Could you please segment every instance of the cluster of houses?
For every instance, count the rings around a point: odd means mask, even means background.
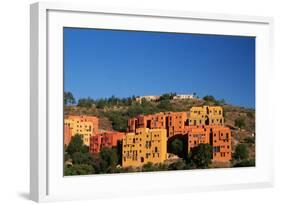
[[[189,113],[185,112],[163,112],[147,115],[140,115],[134,118],[128,120],[127,132],[107,131],[99,131],[99,118],[92,116],[65,116],[64,125],[64,142],[66,146],[75,134],[82,134],[84,144],[88,146],[91,153],[96,154],[100,152],[103,148],[112,148],[117,146],[118,144],[122,146],[122,167],[138,167],[149,162],[154,163],[163,163],[167,158],[167,144],[169,140],[174,139],[178,137],[185,138],[185,145],[188,152],[193,148],[202,143],[211,145],[213,149],[212,161],[231,161],[231,130],[224,125],[223,109],[219,106],[203,106],[201,107],[192,107]]]
[[[147,101],[156,101],[160,100],[160,97],[162,96],[155,95],[152,95],[148,96],[142,96],[136,97],[136,101],[140,103],[141,103],[144,98]],[[179,100],[194,99],[196,98],[195,94],[178,94],[174,96],[173,97],[174,100]]]

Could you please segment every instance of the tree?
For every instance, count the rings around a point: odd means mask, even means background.
[[[76,102],[74,97],[72,93],[70,92],[64,92],[64,105],[73,104],[77,103]]]
[[[255,144],[255,137],[246,137],[244,140],[245,143],[251,144]]]
[[[185,170],[187,168],[186,164],[184,160],[178,160],[178,161],[169,165],[168,170]]]
[[[169,152],[175,154],[180,157],[183,157],[184,147],[183,141],[179,139],[177,139],[177,138],[173,140],[168,147]]]
[[[92,98],[88,97],[89,98],[82,98],[78,100],[78,106],[80,107],[84,107],[89,109],[90,108],[91,108],[94,103],[94,100]]]
[[[114,172],[115,169],[118,162],[118,158],[116,149],[112,148],[103,148],[99,154],[100,160],[101,158],[100,165],[101,171],[105,173],[110,173]]]
[[[92,166],[84,164],[74,164],[73,166],[69,166],[65,165],[64,168],[64,174],[65,176],[78,175],[86,175],[93,174],[94,170]]]
[[[239,117],[235,119],[235,126],[240,128],[241,129],[245,127],[245,119],[243,117]]]
[[[76,152],[86,153],[88,152],[88,148],[87,146],[83,144],[83,135],[77,134],[71,139],[71,140],[69,144],[66,149],[66,151],[72,158],[72,155]]]
[[[216,102],[216,100],[214,96],[210,95],[207,95],[203,97],[203,100],[212,102]]]
[[[85,153],[81,152],[76,152],[72,154],[72,160],[74,164],[90,164],[92,160],[92,157],[90,153],[89,152]]]
[[[144,164],[142,168],[143,173],[144,172],[148,172],[155,171],[158,169],[150,162],[147,162],[149,163]]]
[[[170,102],[170,100],[164,99],[166,100],[161,100],[159,104],[158,105],[158,109],[162,111],[172,111],[172,106]]]
[[[212,153],[212,146],[208,144],[200,144],[196,147],[192,148],[189,154],[188,161],[190,163],[196,167],[197,168],[208,168],[209,164],[211,163]]]
[[[243,160],[239,162],[238,162],[233,165],[233,167],[248,167],[255,166],[255,160]]]
[[[108,112],[107,115],[112,123],[112,126],[114,130],[121,131],[126,131],[127,126],[128,116],[126,116],[121,113],[117,111],[118,112]]]
[[[249,155],[247,147],[245,144],[238,144],[235,149],[234,158],[235,159],[239,161],[245,160],[248,159],[248,155]]]
[[[160,96],[160,101],[167,100],[173,99],[172,98],[172,94],[168,93],[166,93]]]
[[[105,99],[100,99],[95,102],[96,108],[102,109],[105,108],[105,105],[106,107],[107,103]]]

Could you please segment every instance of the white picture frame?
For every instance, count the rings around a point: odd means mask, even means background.
[[[94,5],[63,3],[40,3],[31,4],[30,27],[30,60],[31,70],[30,75],[31,79],[30,88],[30,116],[31,120],[30,135],[30,198],[36,202],[57,200],[88,199],[119,196],[127,196],[147,194],[179,193],[183,192],[257,187],[268,187],[273,186],[273,133],[270,122],[273,118],[270,100],[272,96],[271,89],[272,67],[273,19],[269,17],[263,17],[177,11],[165,11],[118,8],[99,8]],[[74,27],[116,29],[175,32],[211,34],[256,36],[256,42],[256,167],[252,168],[217,169],[203,170],[172,171],[168,172],[120,174],[67,177],[63,177],[63,135],[63,91],[63,49],[62,44],[63,38],[62,27]],[[119,184],[117,189],[109,184]]]

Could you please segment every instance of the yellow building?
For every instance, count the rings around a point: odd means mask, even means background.
[[[221,106],[203,106],[201,107],[192,107],[190,111],[190,115],[188,121],[188,125],[219,125],[223,126],[224,124],[223,110]]]
[[[98,118],[93,116],[77,116],[67,115],[69,116],[65,116],[64,123],[65,127],[68,127],[70,131],[69,133],[71,133],[71,136],[65,136],[67,135],[66,131],[64,135],[65,139],[66,137],[70,138],[77,134],[79,134],[83,135],[83,141],[85,145],[89,146],[90,144],[90,137],[96,135],[98,132]]]
[[[136,167],[141,166],[149,162],[153,163],[153,164],[165,162],[163,161],[167,159],[167,134],[166,129],[155,129],[143,128],[139,128],[133,133],[127,133],[123,140],[122,147],[122,167],[130,167],[128,166]]]

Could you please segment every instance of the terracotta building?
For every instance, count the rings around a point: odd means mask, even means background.
[[[211,145],[213,149],[213,153],[212,160],[215,161],[227,161],[231,160],[232,157],[231,152],[231,132],[230,128],[217,125],[209,126],[201,125],[197,125],[199,126],[186,126],[185,131],[185,135],[187,138],[187,142],[188,152],[193,148],[198,146],[200,144],[209,144]]]
[[[166,129],[167,135],[168,138],[175,135],[183,133],[185,125],[187,118],[187,113],[185,112],[162,112],[158,113],[149,115],[140,115],[134,118],[129,119],[128,122],[128,132],[134,132],[138,128],[161,129]]]
[[[98,132],[98,123],[99,121],[97,117],[91,116],[87,116],[83,115],[79,116],[67,115],[66,117],[65,115],[64,124],[65,130],[64,134],[65,142],[69,142],[71,138],[72,137],[77,134],[79,134],[83,135],[83,141],[85,145],[89,146],[90,144],[90,137],[97,134]]]
[[[125,134],[121,132],[105,132],[92,136],[90,139],[90,152],[93,153],[98,153],[100,152],[102,148],[110,148],[117,147],[118,142],[119,140],[122,141],[123,137],[124,139]]]
[[[144,98],[146,101],[156,101],[160,99],[160,96],[138,96],[140,97],[136,97],[136,102],[141,103]]]
[[[187,149],[189,153],[191,149],[198,146],[200,144],[210,144],[210,129],[205,126],[187,126],[185,129],[187,139],[188,137],[187,144]]]
[[[72,135],[70,127],[68,125],[64,124],[64,145],[68,145],[70,143]]]
[[[210,131],[211,137],[210,136],[211,141],[211,144],[213,148],[213,161],[227,161],[231,160],[232,156],[231,149],[231,132],[230,128],[226,127],[218,126],[210,126]]]
[[[187,113],[185,112],[169,112],[164,114],[166,114],[166,123],[167,135],[168,138],[173,136],[183,134],[185,127],[185,126],[187,119]]]
[[[187,123],[189,125],[195,125],[193,126],[200,125],[219,125],[223,126],[224,124],[223,110],[221,106],[204,106],[200,107],[192,107],[190,110],[190,114]]]
[[[138,167],[150,162],[155,164],[164,162],[167,158],[167,138],[165,129],[155,129],[143,128],[139,128],[133,133],[127,133],[124,138],[122,142],[122,167]]]

